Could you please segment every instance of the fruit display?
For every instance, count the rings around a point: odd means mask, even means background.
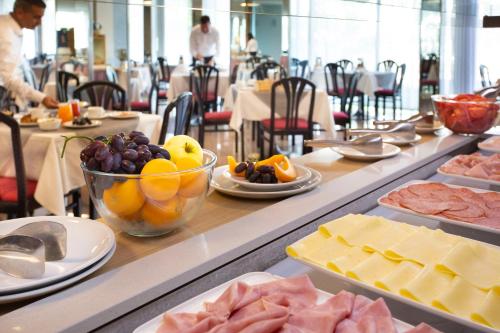
[[[74,125],[84,126],[85,125],[91,125],[92,123],[92,121],[87,117],[76,117],[78,118],[73,118],[72,123]]]
[[[294,181],[297,177],[297,173],[293,165],[286,156],[280,154],[276,154],[267,159],[255,162],[247,161],[238,163],[233,156],[228,156],[228,164],[230,175],[237,177],[243,177],[252,183],[275,184],[280,182],[283,183]]]
[[[442,96],[432,96],[433,106],[441,121],[446,127],[456,133],[463,134],[480,134],[490,129],[495,123],[500,106],[495,100],[472,94],[460,94],[454,97],[450,98]]]
[[[203,204],[208,190],[216,158],[212,152],[202,149],[197,141],[188,136],[182,135],[172,137],[164,146],[154,145],[142,132],[132,131],[127,136],[123,133],[93,138],[88,138],[79,136],[67,138],[63,152],[68,141],[73,138],[85,138],[91,141],[80,153],[84,175],[93,201],[100,215],[109,223],[132,235],[139,236],[154,236],[166,233],[191,219]]]

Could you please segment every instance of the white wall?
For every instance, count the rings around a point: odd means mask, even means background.
[[[225,68],[229,68],[230,58],[230,44],[231,40],[230,31],[230,0],[203,0],[202,3],[203,11],[203,15],[210,15],[211,24],[219,30],[220,46],[220,50],[217,62],[219,65]]]

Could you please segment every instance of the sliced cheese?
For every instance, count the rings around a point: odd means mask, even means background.
[[[346,272],[346,276],[361,281],[370,285],[373,285],[376,281],[381,279],[392,272],[398,266],[397,262],[390,260],[380,254],[375,252],[368,258],[364,260],[354,267]]]
[[[411,281],[405,287],[400,290],[400,294],[403,296],[428,305],[432,305],[432,301],[448,288],[453,279],[452,275],[436,270],[433,265],[429,265],[423,270]]]
[[[306,256],[308,253],[313,252],[320,248],[322,248],[327,241],[329,237],[325,237],[321,232],[316,231],[302,239],[287,247],[286,251],[288,255],[294,258]]]
[[[358,247],[351,247],[344,256],[341,256],[336,258],[332,258],[327,264],[327,268],[331,270],[340,274],[344,274],[352,268],[370,257],[372,254],[365,251]]]
[[[382,278],[378,280],[374,283],[376,287],[392,292],[397,293],[403,288],[412,280],[423,270],[423,266],[409,261],[404,261],[399,263],[395,270],[390,273]]]
[[[468,282],[460,276],[455,276],[450,286],[440,295],[432,301],[432,305],[442,310],[459,316],[464,318],[469,319],[474,311],[478,308],[478,305],[483,303],[487,295],[487,292],[481,290]]]
[[[334,237],[329,237],[327,241],[322,244],[322,246],[313,251],[307,251],[302,257],[312,262],[319,265],[326,267],[328,261],[341,257],[347,256],[352,248],[345,244]]]
[[[368,235],[364,235],[361,242],[358,242],[361,247],[366,251],[371,252],[378,252],[382,254],[389,248],[402,240],[406,239],[410,235],[417,229],[417,227],[407,224],[390,221],[392,223],[384,223],[370,234]]]
[[[318,230],[325,236],[333,236],[349,234],[356,232],[371,222],[375,218],[372,216],[352,214],[349,214],[342,217],[319,226]]]
[[[483,303],[479,306],[478,311],[472,313],[471,318],[473,321],[496,328],[496,329],[500,329],[500,288],[495,287],[489,291]]]

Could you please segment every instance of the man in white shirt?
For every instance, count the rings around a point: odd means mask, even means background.
[[[246,52],[253,57],[254,57],[257,55],[258,49],[258,43],[256,39],[254,37],[252,33],[248,33],[247,36],[247,43],[245,51]]]
[[[190,50],[193,57],[193,65],[198,61],[202,61],[206,64],[211,63],[214,57],[219,55],[219,32],[211,25],[209,16],[202,16],[200,20],[200,24],[197,25],[192,29],[190,37]]]
[[[24,81],[22,71],[22,56],[23,28],[34,29],[41,24],[41,20],[43,16],[46,5],[42,0],[16,0],[14,6],[14,11],[7,15],[0,15],[0,85],[3,86],[18,97],[27,100],[43,104],[46,108],[57,108],[58,102],[49,96],[47,96],[33,88]]]

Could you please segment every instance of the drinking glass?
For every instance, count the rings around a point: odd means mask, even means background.
[[[61,118],[61,119],[63,123],[69,121],[71,121],[73,118],[73,113],[71,105],[68,103],[60,103],[58,107],[58,117]]]

